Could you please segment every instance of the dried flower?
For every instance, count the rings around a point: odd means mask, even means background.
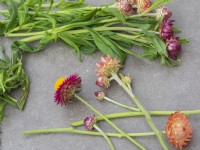
[[[106,76],[102,76],[98,77],[98,78],[96,82],[96,85],[100,87],[107,88],[110,86],[110,79]]]
[[[55,94],[54,99],[57,104],[61,104],[61,105],[65,104],[66,106],[66,103],[70,101],[73,97],[75,93],[77,93],[81,91],[81,78],[76,74],[74,74],[72,75],[67,78],[62,82],[59,82],[62,80],[60,79],[59,78],[55,85],[59,87],[57,88],[59,89],[57,89]],[[58,83],[60,83],[60,85],[56,85]]]
[[[132,3],[128,0],[121,0],[116,4],[118,5],[118,9],[125,15],[129,16],[133,15],[134,11],[132,5]]]
[[[176,60],[181,51],[181,47],[182,49],[180,42],[179,44],[178,38],[174,38],[172,37],[168,40],[167,41],[167,50],[168,54],[171,59]]]
[[[172,26],[173,26],[173,24],[174,20],[163,20],[163,22],[162,23],[159,32],[160,30],[160,37],[165,40],[167,39],[171,39],[169,38],[173,37],[174,34]]]
[[[96,99],[100,100],[100,101],[104,100],[105,94],[104,92],[100,91],[96,92],[94,92],[94,93],[96,97]]]
[[[135,0],[136,3],[138,8],[137,11],[138,14],[140,14],[147,10],[152,4],[151,0]]]
[[[94,117],[88,117],[84,119],[84,125],[87,131],[88,130],[92,130],[94,125],[97,121],[95,115],[92,116]]]
[[[187,116],[180,112],[176,112],[172,114],[169,117],[166,127],[166,134],[170,143],[178,149],[183,149],[184,145],[185,147],[191,139],[192,137],[192,126],[191,126],[188,118],[187,117]]]
[[[161,7],[157,9],[156,12],[157,15],[156,18],[158,21],[161,17],[162,18],[165,20],[169,19],[172,15],[172,12],[166,7]]]
[[[108,55],[107,57],[101,57],[101,60],[96,64],[97,68],[96,73],[97,71],[97,76],[107,76],[107,77],[111,76],[112,73],[117,73],[118,71],[122,66],[120,64],[120,60],[116,58],[110,58],[112,57]]]

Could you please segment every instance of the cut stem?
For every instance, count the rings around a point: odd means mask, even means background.
[[[145,115],[141,112],[120,112],[122,113],[117,113],[104,115],[106,118],[111,119],[123,118],[132,117],[144,116]],[[170,115],[175,112],[177,111],[149,111],[149,114],[153,116],[166,116]],[[192,111],[179,111],[182,113],[186,115],[191,115],[200,114],[200,110],[194,110]],[[84,120],[82,120],[75,122],[71,123],[71,126],[75,127],[80,126],[84,124],[83,121]],[[97,121],[100,121],[105,120],[103,118],[99,116],[100,117],[96,117]]]
[[[71,128],[60,128],[46,129],[30,130],[22,132],[21,134],[26,135],[32,135],[41,134],[58,133],[73,133],[85,135],[100,136],[102,136],[102,134],[98,132],[88,131],[83,130],[79,130],[69,127]],[[134,137],[147,136],[152,136],[156,134],[153,132],[146,132],[144,133],[126,133],[130,136]],[[106,135],[110,137],[123,138],[124,136],[124,135],[117,133],[105,133]],[[162,131],[163,134],[165,134],[165,131]]]
[[[87,106],[97,114],[103,118],[104,118],[104,120],[108,123],[117,131],[123,135],[128,139],[139,148],[143,150],[147,149],[144,147],[128,135],[117,126],[111,121],[104,116],[103,114],[98,111],[92,106],[83,99],[77,95],[75,93],[74,97],[76,98]]]
[[[112,143],[108,137],[98,126],[94,124],[94,126],[93,127],[104,137],[111,149],[111,150],[115,150],[115,149]]]
[[[119,106],[127,109],[133,111],[140,111],[140,109],[132,107],[130,107],[126,105],[120,103],[109,98],[105,96],[104,99],[109,102],[110,102]]]

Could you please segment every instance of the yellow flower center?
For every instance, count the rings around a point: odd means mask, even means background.
[[[62,77],[60,78],[55,82],[54,89],[57,90],[58,90],[58,89],[63,82],[67,79],[66,77]]]

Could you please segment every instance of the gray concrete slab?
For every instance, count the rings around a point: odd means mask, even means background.
[[[102,54],[98,53],[90,55],[84,55],[84,63],[78,61],[77,56],[72,50],[61,42],[57,42],[48,46],[44,51],[37,53],[24,55],[23,60],[25,67],[31,78],[31,89],[25,110],[21,112],[11,106],[6,106],[6,116],[3,121],[1,139],[1,149],[4,150],[92,150],[108,150],[109,148],[107,144],[103,138],[71,134],[55,134],[28,136],[21,135],[20,132],[32,129],[62,127],[69,127],[70,122],[82,119],[87,116],[94,114],[85,106],[77,101],[64,107],[56,106],[53,99],[54,93],[53,85],[56,79],[61,76],[75,73],[79,73],[83,81],[83,89],[80,95],[86,99],[91,104],[103,113],[111,113],[125,111],[125,110],[107,103],[106,102],[100,103],[95,100],[93,92],[100,89],[95,86],[96,77],[94,72],[95,68],[95,64]],[[175,0],[168,6],[173,12],[173,19],[176,20],[175,25],[181,28],[182,32],[180,35],[189,39],[190,44],[183,46],[182,59],[182,66],[171,68],[162,66],[157,62],[151,62],[141,59],[129,56],[125,67],[122,72],[130,74],[134,80],[134,92],[139,98],[142,104],[149,110],[185,110],[200,109],[200,50],[199,45],[200,41],[199,37],[200,33],[199,27],[200,21],[200,11],[199,7],[200,1],[196,0]],[[114,122],[127,132],[145,132],[150,130],[143,117],[131,118],[116,120]],[[200,146],[199,139],[200,141],[200,115],[190,116],[191,123],[193,127],[193,139],[186,150],[198,150]],[[124,103],[132,105],[132,102],[116,83],[112,83],[112,87],[106,92],[110,97],[123,100]],[[162,150],[156,137],[152,137],[134,138],[138,141],[146,146],[150,150]],[[137,148],[125,139],[121,139],[111,138],[112,141],[118,150],[136,150]],[[167,117],[154,117],[153,119],[160,130],[164,130]],[[94,5],[107,4],[112,2],[112,0],[103,0],[99,1],[93,0],[86,0],[86,2]],[[105,123],[100,123],[99,126],[105,131],[115,132],[110,126]],[[7,49],[12,41],[11,39],[1,38],[0,43],[6,43]]]

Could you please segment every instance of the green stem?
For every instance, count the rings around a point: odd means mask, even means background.
[[[86,135],[97,136],[102,136],[102,134],[98,132],[88,131],[83,130],[79,130],[72,128],[55,128],[51,129],[45,129],[31,130],[22,132],[23,135],[32,135],[41,134],[58,133],[73,133]],[[129,136],[135,137],[148,136],[152,136],[156,134],[153,132],[146,132],[144,133],[128,133]],[[105,133],[107,136],[112,137],[120,138],[124,137],[124,135],[117,133]],[[162,131],[163,134],[165,134],[165,131]]]
[[[128,109],[132,111],[140,111],[140,109],[132,107],[130,107],[126,105],[120,103],[109,98],[105,96],[104,99],[107,100],[107,101],[122,107]]]
[[[36,32],[24,33],[6,33],[6,37],[18,37],[33,36],[42,35],[46,33],[46,32],[50,33],[53,32],[53,33],[57,32],[57,33],[66,31],[66,33],[73,34],[89,33],[88,32],[88,30],[86,29],[73,30],[69,31],[67,27],[69,26],[67,25],[60,27],[53,30],[52,29],[45,31]],[[108,27],[103,26],[99,27],[96,27],[92,28],[93,30],[98,31],[131,31],[140,32],[144,30],[142,29],[130,27]],[[151,33],[159,34],[159,32],[153,31],[147,31]]]
[[[122,113],[117,113],[104,115],[105,117],[109,119],[123,118],[132,117],[143,116],[145,115],[141,112],[120,112]],[[177,111],[149,111],[149,114],[153,116],[166,116],[170,115],[175,112]],[[192,111],[179,111],[182,113],[186,115],[191,115],[200,114],[200,110],[194,110]],[[75,127],[83,125],[83,120],[82,120],[75,122],[71,123],[71,126]],[[96,117],[97,121],[101,121],[104,120],[102,117]]]
[[[128,135],[117,126],[111,121],[104,116],[103,114],[98,111],[92,106],[83,99],[77,95],[76,94],[74,95],[75,97],[76,98],[87,106],[97,114],[103,118],[104,118],[104,120],[108,123],[117,131],[123,135],[133,143],[139,148],[143,150],[147,149],[145,148],[140,144]]]
[[[132,92],[120,79],[116,73],[113,73],[112,76],[116,81],[128,94],[133,100],[137,106],[141,111],[144,115],[146,119],[147,122],[156,135],[160,143],[164,150],[168,150],[167,144],[166,143],[163,137],[161,132],[157,129],[153,121],[152,120],[151,116],[148,111],[144,108],[138,99]]]
[[[98,126],[94,124],[94,126],[93,127],[104,137],[111,149],[111,150],[115,150],[115,149],[112,143],[108,137]]]

